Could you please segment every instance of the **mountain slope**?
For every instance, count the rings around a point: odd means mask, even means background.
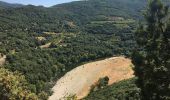
[[[0,21],[1,27],[3,29],[0,29],[1,31],[11,28],[9,27],[22,28],[22,30],[28,29],[26,30],[29,30],[39,32],[53,30],[51,31],[60,32],[64,30],[62,29],[74,31],[82,27],[86,24],[94,20],[107,20],[108,17],[120,17],[138,19],[142,18],[142,11],[144,8],[146,4],[146,0],[89,0],[87,1],[76,1],[74,2],[61,4],[57,5],[47,8],[41,6],[37,6],[29,5],[20,7],[22,6],[20,5],[10,4],[2,2],[0,4],[1,6],[7,5],[4,7],[19,7],[19,8],[0,10],[1,15],[0,17],[1,23]],[[69,23],[71,23],[75,26],[78,26],[76,27],[71,27]],[[164,0],[162,1],[166,1],[166,4],[168,4],[167,1],[168,0]]]
[[[23,6],[22,4],[14,4],[8,3],[1,1],[0,2],[0,8],[12,8],[10,7],[15,8]]]
[[[16,29],[20,28],[23,30],[27,29],[27,30],[39,32],[53,30],[51,31],[59,32],[63,31],[63,29],[71,31],[75,31],[77,28],[81,28],[84,25],[92,21],[97,19],[100,20],[107,20],[108,17],[121,16],[119,17],[130,18],[136,18],[134,19],[140,18],[140,13],[146,2],[145,0],[94,0],[90,0],[88,1],[77,1],[75,2],[62,4],[53,6],[53,7],[48,8],[36,6],[30,6],[32,5],[27,6],[19,7],[21,8],[8,9],[0,11],[1,15],[0,17],[1,23],[1,27],[0,31],[6,30],[12,27]],[[73,27],[70,25],[76,26],[78,27]],[[71,25],[69,24],[72,23]]]
[[[31,87],[31,91],[37,94],[43,91],[48,92],[50,91],[50,87],[52,87],[54,81],[57,81],[60,77],[80,64],[89,61],[93,61],[97,59],[102,58],[119,55],[130,54],[131,49],[135,47],[133,39],[134,39],[132,32],[135,28],[135,19],[139,19],[140,15],[138,15],[141,11],[145,3],[140,0],[98,0],[90,0],[88,1],[82,1],[62,4],[47,8],[40,6],[36,6],[30,5],[9,9],[8,8],[0,9],[0,53],[7,55],[6,63],[4,66],[11,71],[18,71],[23,74]],[[40,46],[50,43],[50,46],[47,48],[40,48]],[[36,40],[40,37],[44,38],[44,40]],[[133,6],[139,8],[139,9],[132,8]]]
[[[93,16],[93,17],[97,15],[115,16],[134,17],[140,16],[137,14],[141,12],[139,11],[145,6],[146,2],[146,0],[88,0],[86,1],[78,1],[70,3],[62,4],[53,6],[52,8],[62,9],[64,11],[70,12],[78,15]]]

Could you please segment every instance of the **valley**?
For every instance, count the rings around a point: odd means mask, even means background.
[[[151,0],[148,5],[146,0],[81,0],[67,3],[57,4],[48,7],[42,6],[36,6],[32,4],[27,5],[19,4],[13,4],[1,1],[0,2],[0,100],[75,100],[79,99],[86,100],[140,100],[144,97],[153,98],[151,99],[142,99],[145,100],[155,100],[155,94],[159,91],[164,91],[159,93],[161,98],[169,98],[168,96],[170,92],[166,92],[164,90],[169,91],[169,70],[170,46],[169,44],[170,22],[168,6],[163,6],[160,0]],[[166,5],[170,5],[169,0],[162,0]],[[159,100],[165,100],[163,99],[156,99]]]
[[[130,56],[133,49],[136,45],[133,32],[135,29],[136,19],[135,15],[137,10],[128,9],[124,8],[120,10],[116,9],[121,5],[115,5],[115,2],[122,2],[122,6],[131,7],[128,5],[135,5],[135,4],[123,1],[116,0],[114,3],[112,0],[101,1],[95,0],[91,0],[89,1],[80,1],[58,5],[53,6],[48,8],[40,6],[26,5],[28,6],[21,6],[10,9],[11,8],[0,8],[0,51],[2,54],[6,55],[6,63],[2,66],[6,69],[12,72],[18,72],[23,74],[28,84],[28,90],[37,95],[42,95],[43,98],[39,97],[38,98],[45,100],[54,93],[51,90],[59,79],[63,77],[66,73],[74,69],[83,64],[88,62],[115,56],[122,56],[120,55]],[[92,85],[100,78],[96,76],[88,86]],[[88,88],[83,96],[83,97],[87,95],[89,90]],[[125,13],[129,11],[130,14]],[[110,5],[111,2],[114,5]],[[79,79],[76,76],[75,79]],[[100,7],[100,12],[98,11]],[[101,71],[104,66],[102,66]],[[137,4],[139,4],[140,0]],[[97,66],[93,67],[96,68]]]

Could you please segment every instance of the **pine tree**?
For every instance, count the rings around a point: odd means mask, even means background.
[[[170,100],[170,29],[169,31],[170,27],[167,23],[169,21],[168,14],[168,6],[164,6],[161,0],[150,0],[148,6],[146,13],[145,14],[144,13],[146,22],[145,25],[140,25],[136,32],[136,40],[139,47],[139,49],[134,51],[133,55],[132,56],[132,61],[135,66],[134,68],[135,74],[138,77],[137,84],[141,89],[142,100]]]

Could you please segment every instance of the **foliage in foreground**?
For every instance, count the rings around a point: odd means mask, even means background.
[[[85,98],[82,100],[140,100],[140,89],[138,88],[137,87],[135,84],[136,79],[134,78],[131,79],[122,81],[114,84],[110,86],[105,87],[102,89],[100,89],[96,91],[92,92]]]
[[[133,55],[132,59],[135,66],[134,71],[135,69],[135,75],[138,77],[137,84],[141,89],[142,96],[142,100],[170,100],[170,72],[170,42],[169,25],[167,28],[168,16],[168,7],[163,5],[161,1],[162,0],[151,0],[147,11],[145,17],[147,25],[143,26],[140,26],[136,33],[137,43],[139,46],[140,50],[136,50]]]
[[[0,99],[3,100],[38,100],[38,97],[28,89],[28,84],[25,79],[25,77],[20,74],[21,73],[15,72],[13,73],[3,68],[0,68]]]

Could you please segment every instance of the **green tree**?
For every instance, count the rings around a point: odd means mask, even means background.
[[[28,88],[28,84],[27,81],[26,81],[24,76],[17,72],[14,72],[14,73],[7,70],[3,68],[0,68],[0,100],[37,100],[39,99],[37,95],[36,94],[31,92]]]
[[[135,65],[134,72],[135,70],[135,75],[138,77],[137,84],[141,89],[142,95],[142,100],[170,100],[170,49],[170,45],[169,28],[170,28],[167,24],[168,20],[168,7],[164,5],[161,1],[162,0],[150,0],[148,6],[146,13],[145,12],[146,25],[140,25],[136,33],[136,40],[139,47],[139,49],[134,51],[132,58],[133,64]]]

